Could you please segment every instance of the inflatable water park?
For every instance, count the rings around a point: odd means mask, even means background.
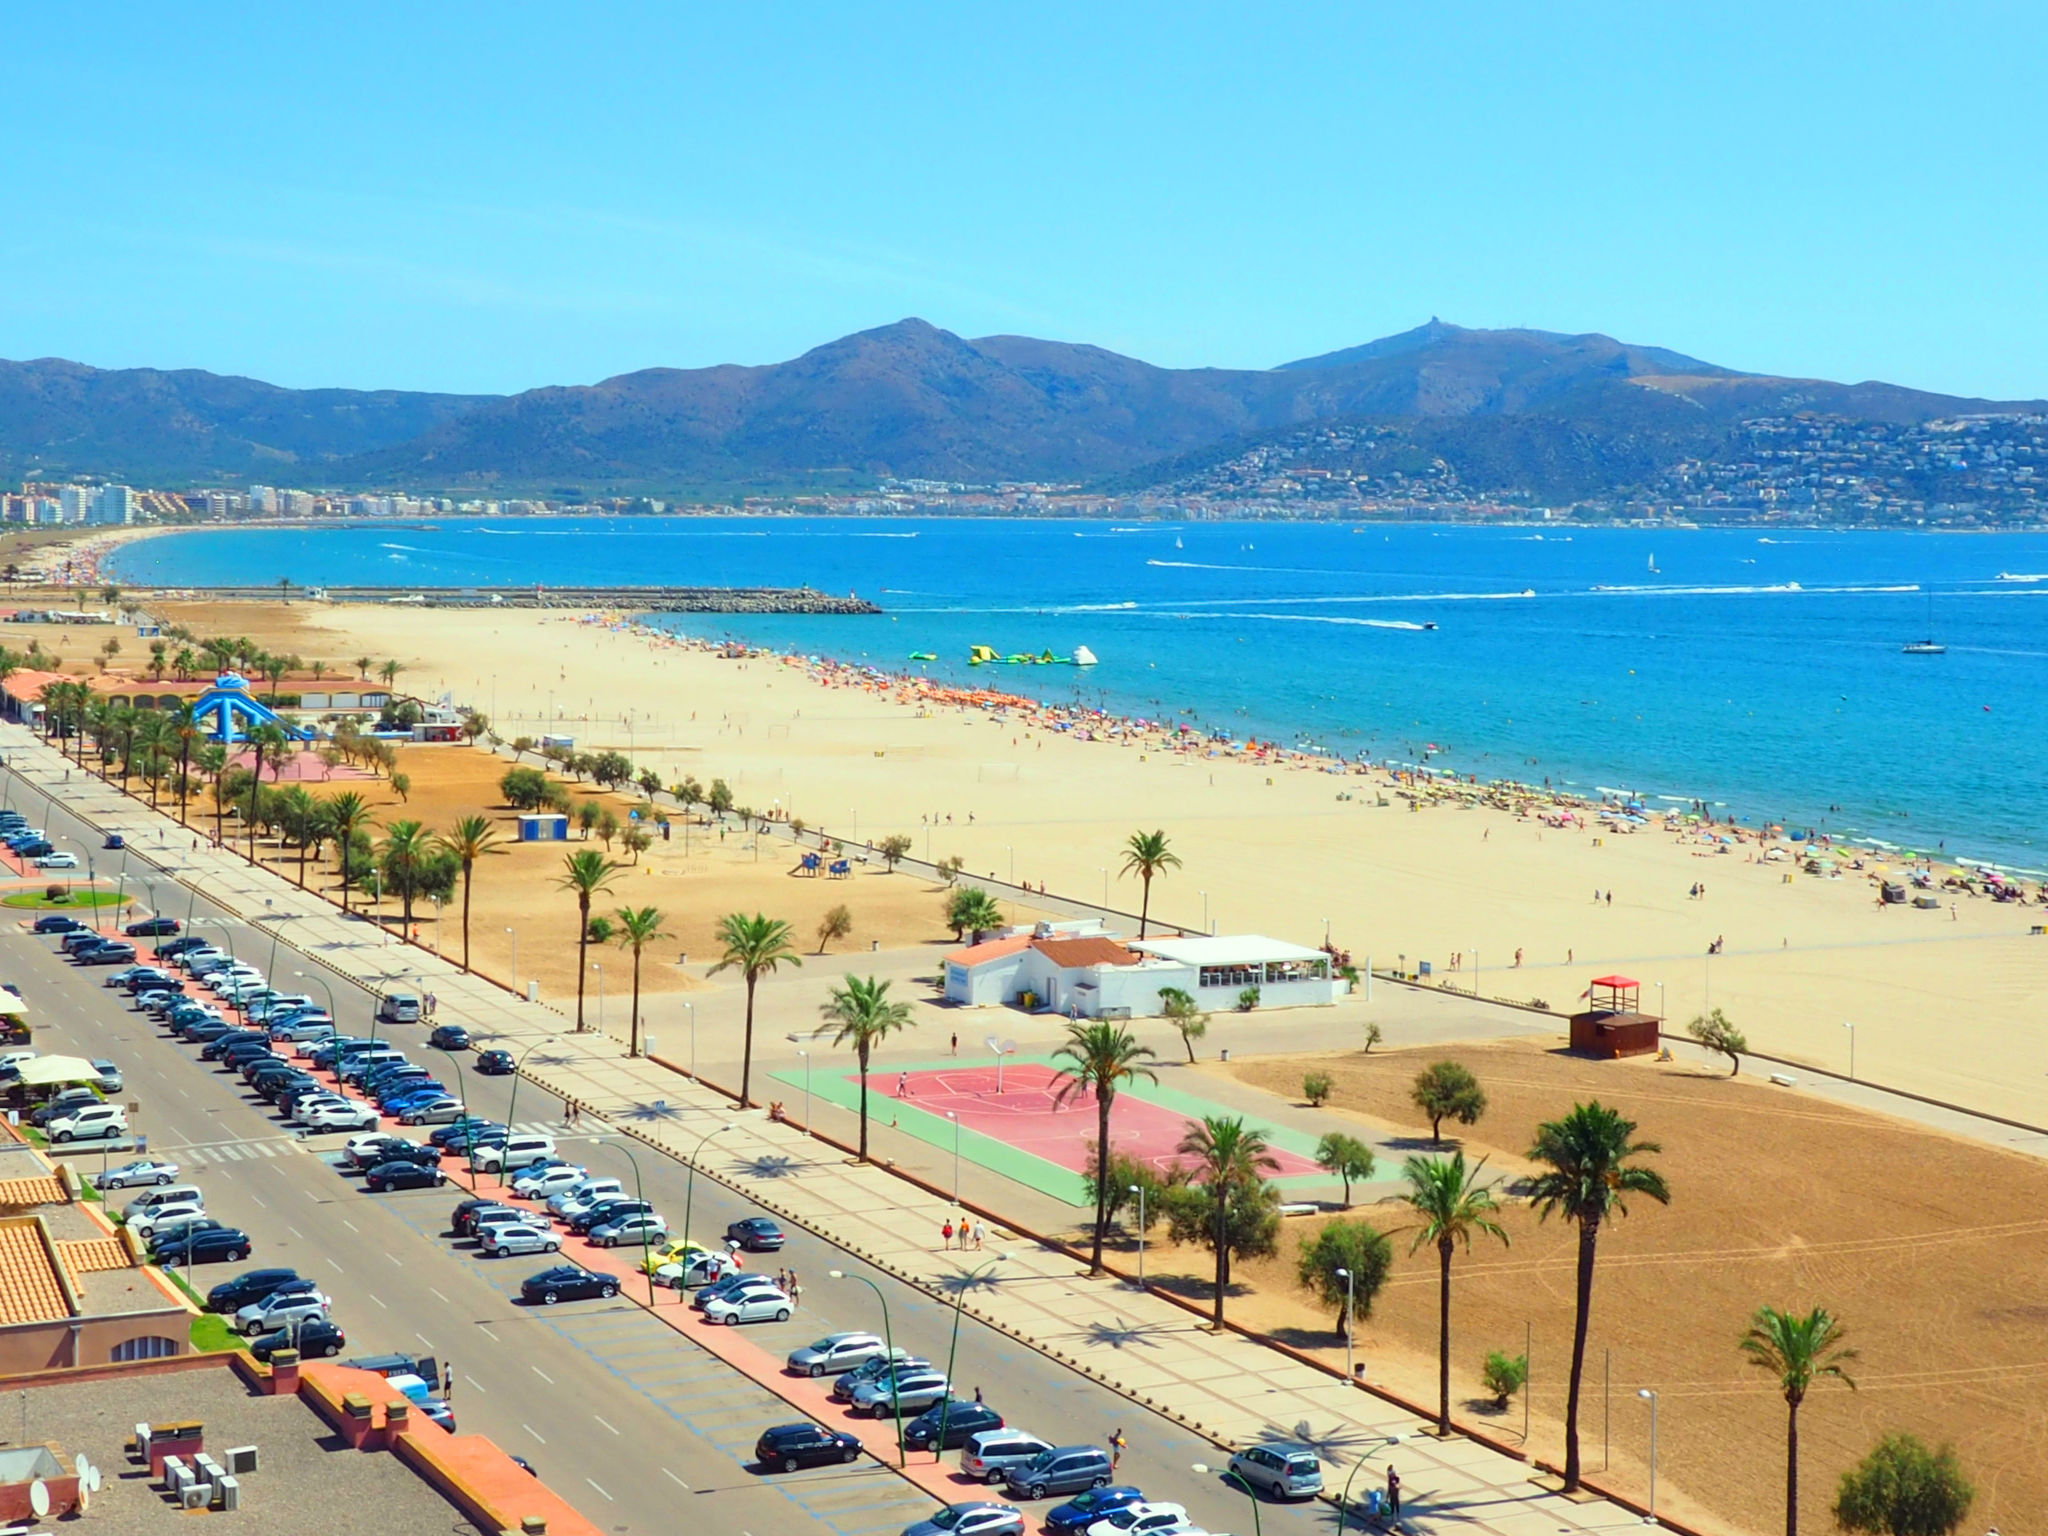
[[[309,741],[315,738],[315,730],[294,723],[254,698],[247,679],[234,671],[217,674],[214,684],[194,701],[193,712],[196,719],[211,729],[214,739],[223,743],[247,741],[249,731],[261,726],[275,726],[290,740]]]
[[[985,644],[970,646],[969,665],[995,664],[1004,665],[1061,665],[1092,666],[1097,664],[1097,658],[1087,646],[1077,646],[1071,656],[1060,656],[1048,649],[1037,655],[1026,653],[1001,654]]]

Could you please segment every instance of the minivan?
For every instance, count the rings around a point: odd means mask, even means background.
[[[1106,1450],[1092,1446],[1069,1446],[1049,1449],[1023,1464],[1006,1469],[1003,1475],[1007,1491],[1013,1496],[1037,1500],[1051,1495],[1076,1492],[1089,1488],[1107,1486],[1112,1478],[1111,1458]]]
[[[1045,1442],[1027,1431],[1007,1427],[980,1431],[969,1437],[963,1450],[960,1465],[963,1474],[992,1484],[998,1482],[1010,1467],[1026,1465],[1050,1449]]]
[[[1275,1499],[1312,1498],[1321,1493],[1324,1485],[1321,1463],[1315,1451],[1307,1445],[1292,1442],[1276,1441],[1253,1446],[1234,1454],[1228,1468],[1250,1487],[1262,1489]]]
[[[113,1104],[83,1106],[75,1114],[50,1121],[46,1129],[53,1142],[64,1143],[79,1139],[124,1137],[128,1130],[124,1107]]]
[[[384,994],[380,1001],[377,1015],[381,1020],[397,1023],[417,1023],[421,1016],[421,1001],[416,994],[395,991]]]
[[[478,1148],[475,1155],[477,1166],[487,1172],[522,1168],[555,1155],[556,1145],[550,1136],[536,1134],[520,1134],[506,1137],[503,1145]]]

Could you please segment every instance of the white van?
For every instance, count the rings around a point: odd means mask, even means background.
[[[53,1120],[46,1127],[52,1142],[65,1143],[81,1139],[125,1137],[128,1129],[124,1109],[121,1105],[102,1104],[81,1107],[76,1113]]]
[[[963,1475],[993,1484],[1000,1481],[1006,1468],[1025,1465],[1050,1448],[1045,1441],[1026,1431],[1011,1427],[980,1431],[970,1436],[963,1450],[960,1465]]]
[[[199,1186],[188,1184],[174,1184],[155,1187],[137,1196],[125,1206],[123,1214],[131,1220],[162,1205],[187,1201],[197,1203],[203,1199]]]
[[[416,1023],[421,1019],[422,1005],[418,995],[407,992],[395,991],[384,994],[380,1000],[378,1014],[380,1020],[396,1023]]]
[[[477,1166],[486,1171],[500,1171],[518,1169],[554,1156],[558,1150],[551,1136],[537,1134],[509,1135],[502,1146],[489,1146],[477,1149],[475,1155]]]

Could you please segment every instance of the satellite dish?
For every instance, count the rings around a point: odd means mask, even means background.
[[[29,1499],[32,1512],[39,1518],[47,1517],[50,1512],[52,1502],[48,1488],[44,1481],[39,1478],[31,1482],[29,1493]]]
[[[81,1515],[88,1513],[91,1500],[91,1493],[85,1483],[81,1482],[78,1488],[75,1505],[75,1512]]]
[[[81,1488],[96,1492],[102,1484],[102,1474],[100,1469],[91,1463],[82,1452],[77,1458],[76,1472]]]

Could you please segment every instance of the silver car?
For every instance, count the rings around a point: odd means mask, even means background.
[[[1250,1447],[1233,1455],[1229,1464],[1230,1470],[1253,1488],[1260,1489],[1276,1499],[1313,1498],[1323,1491],[1324,1482],[1321,1462],[1312,1447],[1294,1442],[1273,1441]]]
[[[480,1228],[481,1246],[486,1255],[501,1256],[557,1252],[561,1241],[551,1230],[523,1223]]]
[[[140,1159],[112,1168],[96,1182],[102,1190],[124,1188],[137,1185],[168,1185],[176,1181],[180,1171],[179,1165],[173,1162],[149,1159]]]
[[[837,1401],[850,1401],[856,1390],[879,1379],[892,1368],[882,1356],[878,1355],[866,1364],[836,1378],[830,1396]],[[929,1368],[931,1362],[920,1357],[907,1356],[899,1349],[895,1369]]]
[[[747,1290],[733,1297],[712,1299],[703,1310],[708,1321],[729,1325],[760,1321],[787,1321],[792,1314],[794,1303],[782,1290],[771,1287],[764,1290]]]
[[[856,1388],[851,1399],[851,1409],[856,1414],[867,1412],[878,1418],[888,1417],[899,1410],[907,1416],[933,1406],[947,1397],[949,1389],[948,1377],[934,1369],[902,1369],[889,1376]]]
[[[790,1372],[815,1378],[830,1374],[841,1374],[879,1359],[889,1352],[883,1338],[871,1333],[854,1331],[834,1333],[790,1353],[786,1360],[786,1367]],[[898,1359],[906,1357],[906,1351],[897,1350]]]
[[[617,1247],[623,1245],[657,1244],[667,1237],[668,1229],[664,1218],[655,1213],[635,1213],[592,1229],[588,1235],[591,1243],[603,1247]]]
[[[287,1290],[238,1309],[233,1321],[235,1328],[247,1336],[288,1327],[294,1323],[327,1316],[330,1299],[316,1290],[304,1291]]]
[[[1014,1507],[991,1501],[968,1501],[945,1506],[929,1517],[905,1528],[901,1536],[1021,1536],[1027,1527],[1024,1512]]]

